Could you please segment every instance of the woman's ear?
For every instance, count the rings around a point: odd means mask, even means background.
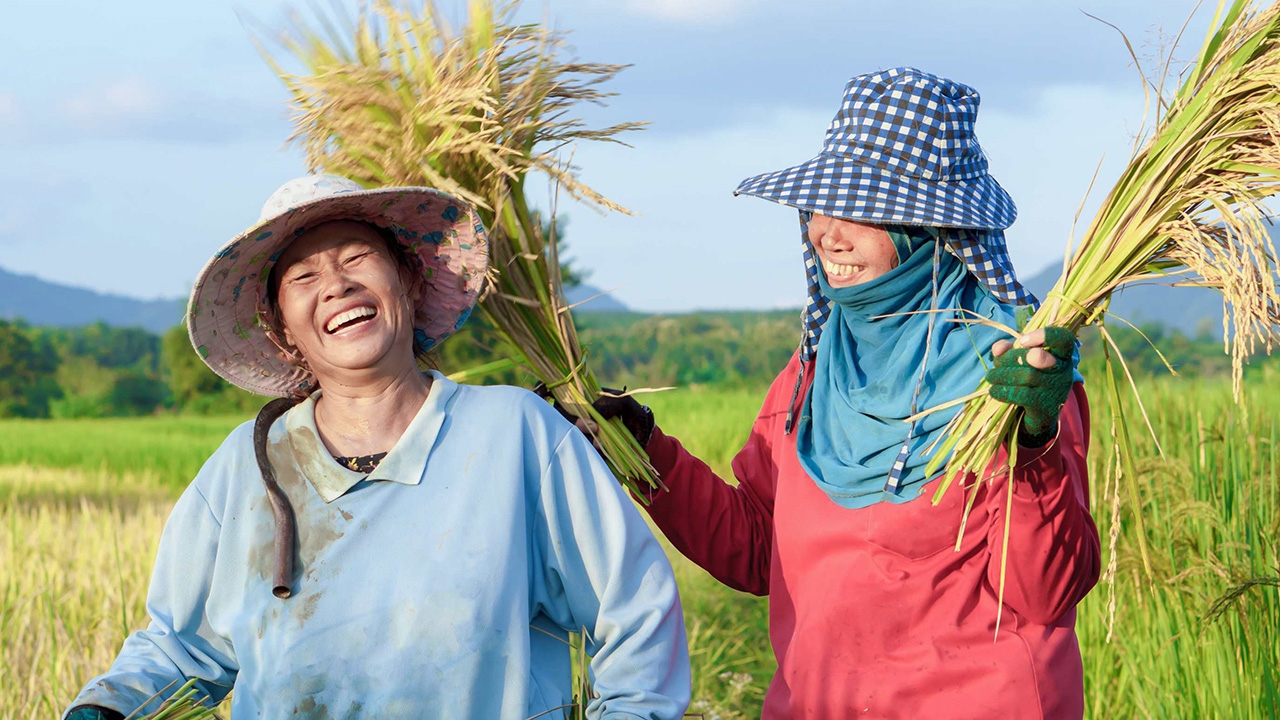
[[[408,268],[402,266],[399,270],[402,286],[405,290],[406,297],[409,302],[411,311],[420,306],[423,292],[425,291],[425,280],[421,274],[413,272]]]
[[[279,308],[271,302],[267,317],[272,328],[289,348],[296,348],[296,344],[293,339],[292,335],[285,323]]]

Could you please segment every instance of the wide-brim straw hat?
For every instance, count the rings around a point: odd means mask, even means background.
[[[972,87],[906,66],[855,76],[846,85],[840,109],[829,126],[819,155],[796,166],[748,178],[740,183],[734,195],[750,195],[799,209],[809,294],[805,315],[801,358],[812,358],[830,305],[818,288],[818,260],[806,233],[811,213],[872,224],[937,227],[946,246],[1003,303],[1034,306],[1038,300],[1018,282],[1002,231],[1017,219],[1016,203],[990,173],[987,160],[974,131],[981,96]]]
[[[337,220],[363,221],[391,231],[421,272],[425,287],[414,317],[414,351],[419,360],[464,324],[484,288],[488,264],[488,245],[485,231],[471,205],[447,193],[425,187],[399,187],[367,190],[351,180],[331,175],[312,175],[289,181],[268,198],[257,223],[224,245],[202,269],[192,291],[186,315],[190,339],[198,354],[215,373],[237,386],[258,395],[289,397],[314,389],[314,376],[282,351],[282,342],[267,322],[267,282],[276,260],[294,239],[321,223]]]

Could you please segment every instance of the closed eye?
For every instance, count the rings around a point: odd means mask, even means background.
[[[346,265],[356,262],[372,254],[372,251],[366,251],[351,256],[343,260],[343,264]]]

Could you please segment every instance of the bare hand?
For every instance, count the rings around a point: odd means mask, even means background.
[[[593,403],[594,409],[606,420],[620,418],[627,429],[642,447],[647,444],[655,427],[652,413],[647,407],[642,405],[625,391],[602,388],[600,395]],[[578,417],[569,412],[553,399],[552,394],[541,381],[532,391],[543,399],[552,400],[554,406],[564,418],[575,425],[599,450],[598,439],[600,428],[595,421],[587,417]]]
[[[593,420],[589,418],[576,418],[574,424],[599,450],[596,438],[599,430],[598,424]]]

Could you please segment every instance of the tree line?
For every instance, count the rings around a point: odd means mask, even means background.
[[[184,326],[176,326],[161,337],[138,328],[116,328],[101,324],[69,329],[30,326],[20,321],[0,321],[0,417],[61,418],[141,415],[168,412],[207,414],[252,412],[264,399],[239,390],[212,374],[192,349]],[[589,363],[607,385],[633,387],[712,385],[741,385],[764,388],[783,367],[799,343],[800,317],[797,311],[773,312],[723,312],[649,316],[636,313],[583,313],[576,318]],[[1124,326],[1111,331],[1135,375],[1167,373],[1153,343],[1182,376],[1210,377],[1228,374],[1231,365],[1221,342],[1206,331],[1192,338],[1157,325],[1142,327],[1142,333]],[[478,314],[453,338],[441,345],[431,364],[446,374],[472,368],[513,355],[493,327]],[[518,367],[499,370],[467,381],[531,386],[535,380]],[[1098,335],[1087,330],[1082,337],[1086,379],[1102,354]]]

